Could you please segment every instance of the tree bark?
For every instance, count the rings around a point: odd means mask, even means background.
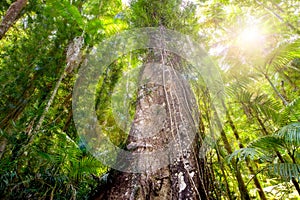
[[[108,182],[100,188],[99,193],[95,199],[155,199],[159,200],[170,199],[210,199],[208,191],[209,183],[206,177],[207,172],[205,168],[205,157],[199,158],[199,137],[197,127],[198,112],[194,97],[185,79],[172,67],[166,66],[163,60],[160,64],[147,61],[142,73],[141,79],[144,84],[140,86],[138,93],[136,111],[134,119],[127,142],[127,151],[134,153],[141,153],[154,152],[163,148],[173,141],[175,141],[174,150],[169,152],[165,157],[161,157],[160,161],[169,161],[168,165],[162,167],[157,170],[151,170],[152,165],[148,170],[141,173],[129,173],[117,171],[111,175]],[[182,140],[191,141],[191,146],[187,148]],[[128,167],[138,167],[145,164],[138,161],[136,165]],[[195,134],[195,138],[190,138],[192,132]],[[126,158],[119,158],[118,160],[126,160]]]
[[[1,40],[9,29],[15,22],[18,18],[19,17],[22,10],[26,5],[27,4],[27,0],[18,0],[11,4],[11,5],[7,11],[6,15],[4,16],[2,21],[0,25],[0,40]]]
[[[7,144],[7,139],[5,138],[0,138],[0,159],[1,159],[5,151],[5,148]]]

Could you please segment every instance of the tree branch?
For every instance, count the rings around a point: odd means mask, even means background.
[[[1,40],[10,27],[13,25],[18,18],[22,10],[26,5],[27,4],[27,0],[16,0],[8,9],[6,15],[4,16],[2,21],[0,25],[0,40]]]

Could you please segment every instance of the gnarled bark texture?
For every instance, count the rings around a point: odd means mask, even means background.
[[[20,14],[22,10],[26,5],[27,4],[27,0],[18,0],[11,4],[11,5],[7,11],[6,15],[4,16],[2,21],[0,25],[0,39],[2,39],[5,34],[8,30],[15,22]]]
[[[205,162],[204,158],[199,157],[199,151],[200,137],[198,133],[198,111],[193,94],[186,80],[176,71],[171,62],[169,66],[163,64],[165,63],[161,61],[157,63],[152,62],[146,63],[141,76],[140,87],[138,93],[135,117],[131,128],[127,143],[127,150],[136,153],[156,152],[174,141],[174,151],[170,151],[167,155],[159,154],[157,160],[164,162],[168,160],[169,164],[157,170],[152,170],[151,166],[142,173],[136,173],[116,172],[111,175],[107,184],[102,186],[96,199],[155,199],[159,200],[170,199],[209,199],[208,187],[210,187],[206,177]],[[146,164],[137,162],[130,167],[139,167]],[[120,164],[127,158],[119,158]],[[192,144],[187,148],[189,142]]]

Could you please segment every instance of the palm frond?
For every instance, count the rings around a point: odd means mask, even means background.
[[[260,151],[265,154],[274,154],[274,150],[276,150],[280,149],[285,148],[285,144],[283,139],[282,138],[275,135],[269,135],[260,138],[250,143],[247,147],[252,148],[254,148],[258,150],[256,151]]]
[[[249,159],[253,160],[260,157],[261,155],[261,153],[256,150],[258,149],[252,148],[242,148],[240,149],[235,151],[226,158],[228,159],[226,159],[228,163],[230,163],[234,157],[239,159],[240,160],[246,160],[247,158],[251,158]]]
[[[268,66],[273,68],[277,71],[281,71],[283,69],[293,60],[300,57],[300,50],[299,52],[300,44],[300,40],[298,37],[297,39],[293,38],[280,43],[271,53],[270,53],[267,59],[268,63]]]
[[[261,95],[257,95],[253,100],[253,103],[251,104],[252,108],[254,108],[259,114],[260,112],[262,113],[267,117],[265,118],[271,119],[276,124],[278,124],[281,119],[281,113],[277,111],[279,111],[283,109],[281,103],[270,98],[265,94],[259,94]]]
[[[268,136],[262,137],[250,143],[246,148],[242,148],[233,152],[233,153],[228,156],[227,160],[230,161],[235,157],[241,160],[246,160],[244,159],[249,158],[252,160],[258,159],[261,160],[270,160],[270,158],[273,158],[276,153],[277,150],[285,148],[285,144],[283,139],[275,135],[272,135]]]
[[[290,144],[297,146],[299,146],[300,144],[300,124],[298,121],[297,123],[293,123],[286,126],[285,126],[279,130],[277,134],[278,136],[279,137],[283,139],[285,143]]]
[[[283,179],[288,180],[292,180],[290,179],[295,178],[299,180],[300,178],[299,174],[300,170],[300,165],[292,163],[275,163],[270,165],[269,164],[269,168],[270,172],[272,172],[282,177]]]
[[[296,108],[300,106],[300,97],[299,97],[295,99],[287,105],[288,110],[289,109],[292,109],[296,107]]]
[[[290,120],[294,121],[298,121],[300,118],[300,97],[296,98],[291,102],[287,105],[284,111],[286,113],[290,116]]]

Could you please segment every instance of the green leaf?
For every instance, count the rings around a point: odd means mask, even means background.
[[[83,29],[84,27],[84,22],[82,17],[77,7],[73,5],[72,6],[69,2],[62,0],[64,1],[56,0],[49,0],[47,3],[49,4],[46,8],[47,13],[51,16],[56,17],[62,17],[69,20],[70,22],[75,21],[78,25],[79,27]]]
[[[232,162],[230,161],[235,157],[241,160],[246,160],[246,158],[250,158],[252,160],[259,157],[261,154],[254,148],[242,148],[240,149],[235,151],[231,154],[229,156],[227,159],[228,162]]]
[[[281,128],[277,134],[278,136],[284,140],[287,144],[291,144],[297,146],[299,146],[300,144],[300,123],[293,123],[286,126],[285,125],[282,129]]]
[[[292,163],[276,163],[269,166],[269,170],[273,172],[278,175],[280,175],[283,179],[287,180],[291,180],[293,177],[299,180],[300,165]]]
[[[86,29],[86,32],[92,35],[94,35],[98,33],[98,31],[103,29],[103,25],[100,19],[95,19],[97,18],[93,19],[89,21],[88,21]]]
[[[285,148],[285,144],[283,139],[275,135],[271,135],[269,136],[265,136],[258,139],[252,142],[247,146],[250,148],[254,148],[266,154],[275,153],[274,150]]]

